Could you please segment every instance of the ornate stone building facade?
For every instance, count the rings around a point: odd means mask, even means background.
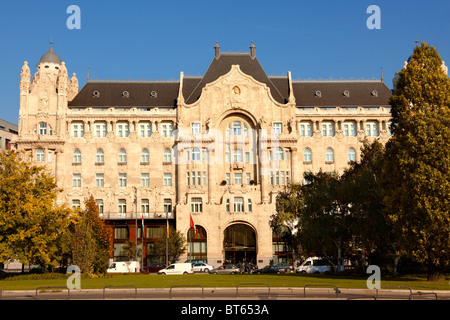
[[[256,57],[253,43],[249,53],[222,53],[216,43],[214,58],[203,77],[186,77],[181,71],[179,81],[88,81],[80,91],[75,73],[69,78],[66,66],[51,48],[39,61],[35,75],[32,79],[28,62],[24,63],[21,73],[18,149],[28,151],[35,161],[44,164],[54,173],[59,185],[64,191],[58,201],[75,207],[83,206],[83,200],[92,194],[111,230],[112,260],[127,259],[123,249],[130,240],[142,247],[146,264],[158,259],[147,254],[168,223],[182,233],[188,241],[188,252],[181,258],[207,259],[208,263],[216,266],[227,261],[238,262],[245,259],[264,267],[270,260],[291,262],[292,256],[281,235],[270,228],[269,219],[275,211],[275,197],[289,183],[303,183],[304,173],[322,171],[342,173],[350,161],[358,161],[363,138],[378,139],[384,143],[389,139],[390,112],[388,102],[392,91],[381,81],[293,81],[290,72],[280,78],[267,75]],[[195,223],[195,232],[190,228],[191,218]],[[146,225],[142,234],[142,221]]]

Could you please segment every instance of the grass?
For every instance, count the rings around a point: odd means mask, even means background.
[[[340,288],[367,288],[367,278],[360,276],[350,276],[323,274],[315,275],[292,274],[242,275],[216,275],[204,274],[182,275],[157,275],[153,274],[149,275],[141,274],[115,274],[107,277],[87,278],[81,278],[81,289],[101,289],[106,286],[113,285],[133,285],[139,288],[169,288],[174,285],[201,285],[204,287],[235,287],[240,283],[266,283],[273,287],[303,287],[308,284],[323,284],[334,285]],[[381,279],[381,286],[407,286],[414,290],[450,290],[450,276],[442,275],[440,282],[427,282],[425,276],[407,276],[394,279]],[[59,279],[43,279],[39,280],[21,279],[19,276],[17,280],[13,278],[6,279],[0,281],[0,289],[5,290],[34,290],[39,287],[62,286],[66,286],[66,276]]]

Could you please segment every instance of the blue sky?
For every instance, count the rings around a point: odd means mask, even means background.
[[[247,52],[252,40],[256,47],[256,55],[268,75],[284,75],[290,70],[294,79],[340,79],[379,78],[383,67],[385,83],[392,88],[392,78],[412,52],[416,40],[423,40],[436,47],[444,60],[450,62],[450,0],[402,0],[282,1],[234,1],[148,1],[141,0],[115,1],[13,0],[0,0],[0,94],[0,118],[18,124],[20,70],[25,60],[29,62],[32,74],[36,71],[36,65],[42,55],[48,51],[51,37],[54,43],[53,48],[66,64],[69,74],[75,72],[82,88],[86,81],[88,66],[91,79],[114,79],[177,80],[181,71],[188,75],[203,75],[213,58],[215,41],[219,41],[222,51]],[[381,30],[369,30],[365,24],[370,15],[365,12],[370,5],[377,5],[381,10]],[[81,30],[68,30],[66,23],[70,15],[66,11],[69,5],[78,5],[81,10]]]

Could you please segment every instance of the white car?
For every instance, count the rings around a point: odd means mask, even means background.
[[[330,263],[326,259],[318,257],[309,257],[298,267],[296,271],[302,273],[318,273],[330,271],[331,267]]]
[[[208,272],[212,270],[213,268],[213,267],[205,263],[196,263],[194,264],[193,265],[193,271],[196,272]]]
[[[174,263],[165,268],[158,271],[157,274],[163,275],[178,274],[191,274],[193,273],[193,269],[191,264],[189,263]]]

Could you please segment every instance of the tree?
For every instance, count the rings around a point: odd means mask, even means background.
[[[442,68],[443,62],[436,49],[423,42],[416,46],[407,66],[398,73],[399,77],[394,93],[390,100],[392,116],[392,137],[386,146],[385,184],[387,188],[385,200],[387,213],[392,221],[403,252],[426,265],[428,272],[428,280],[438,280],[440,272],[448,266],[450,261],[450,108],[450,80]]]
[[[0,260],[17,259],[23,264],[35,263],[45,267],[56,266],[62,257],[60,248],[64,237],[64,233],[70,223],[70,209],[65,206],[56,205],[57,193],[63,191],[58,189],[54,177],[47,172],[44,166],[33,165],[26,154],[13,151],[0,152]]]
[[[178,260],[180,256],[186,252],[186,240],[183,236],[180,231],[176,231],[174,228],[170,227],[169,230],[168,246],[168,250],[169,256],[171,261],[174,262]],[[156,242],[155,241],[148,254],[161,260],[163,256],[164,258],[166,254],[166,246],[167,230],[168,229],[164,228],[160,238]]]
[[[72,230],[72,260],[75,265],[79,266],[82,272],[105,272],[108,266],[109,250],[109,235],[108,230],[104,222],[99,215],[99,209],[92,195],[87,199],[85,201],[85,209],[77,212],[77,218]]]
[[[380,266],[390,264],[393,254],[395,258],[395,247],[396,243],[393,238],[392,227],[392,223],[384,212],[385,206],[383,201],[385,192],[382,178],[385,156],[385,148],[380,142],[376,141],[369,143],[366,139],[361,150],[361,160],[358,162],[352,162],[341,178],[341,184],[339,190],[339,198],[343,204],[347,206],[349,219],[347,219],[354,244],[359,248],[361,248],[363,253],[362,260],[362,265],[365,265],[367,252],[371,264],[376,264]],[[395,273],[395,260],[394,262],[394,275]],[[374,256],[379,257],[376,261]]]

